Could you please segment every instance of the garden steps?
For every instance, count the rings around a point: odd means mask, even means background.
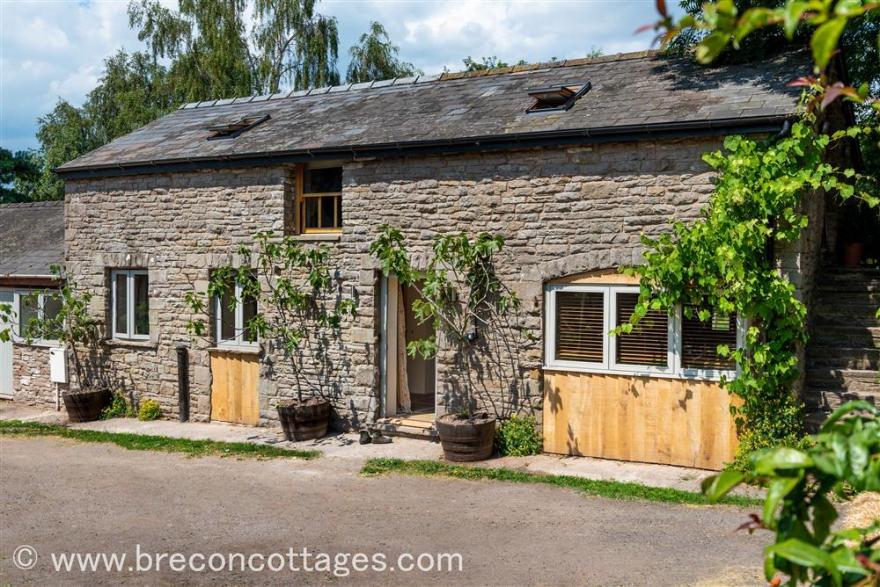
[[[815,302],[811,310],[811,335],[806,354],[806,374],[802,396],[807,407],[809,424],[817,425],[840,404],[853,400],[866,400],[880,406],[880,319],[875,315],[880,303],[880,271],[871,269],[824,268],[818,277]]]
[[[425,415],[418,414],[411,417],[401,416],[388,417],[377,420],[375,428],[382,431],[382,433],[388,436],[395,436],[436,441],[439,437],[433,422],[433,414],[430,414],[430,418],[420,417]]]

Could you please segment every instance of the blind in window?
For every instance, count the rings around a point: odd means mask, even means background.
[[[603,349],[604,333],[604,294],[600,292],[556,292],[556,314],[555,318],[556,332],[556,360],[564,360],[597,363],[604,362]]]
[[[616,336],[616,360],[618,364],[668,367],[668,315],[662,311],[650,311],[630,333]],[[616,318],[618,325],[628,323],[637,303],[639,295],[635,293],[618,293],[616,300],[617,307]]]
[[[717,346],[726,344],[732,352],[736,347],[737,339],[735,316],[723,317],[714,315],[708,322],[702,322],[697,317],[689,318],[683,315],[682,324],[682,367],[696,369],[731,370],[735,368],[735,364],[731,359],[722,357],[717,354]]]

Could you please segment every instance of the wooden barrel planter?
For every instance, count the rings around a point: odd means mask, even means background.
[[[484,460],[491,456],[493,449],[495,432],[496,418],[485,413],[475,415],[471,419],[455,414],[445,414],[436,419],[436,424],[445,458],[450,461],[465,462]]]
[[[81,391],[77,392],[66,392],[62,394],[63,400],[70,422],[83,422],[94,421],[99,419],[104,408],[109,405],[112,399],[112,395],[110,390],[106,388],[105,389]]]
[[[290,441],[300,441],[316,439],[325,436],[328,428],[331,408],[329,401],[321,398],[310,398],[302,401],[296,400],[283,403],[277,405],[277,411],[286,439]]]

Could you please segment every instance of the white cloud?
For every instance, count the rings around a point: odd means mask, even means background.
[[[507,61],[541,61],[584,56],[594,47],[601,47],[606,54],[647,48],[651,35],[633,36],[635,28],[655,18],[653,0],[557,0],[526,1],[502,0],[324,0],[318,4],[318,11],[338,18],[340,30],[340,69],[344,74],[348,59],[348,50],[374,19],[386,26],[393,41],[401,47],[401,57],[427,73],[460,69],[464,57],[496,56]],[[59,97],[79,105],[100,76],[103,60],[121,48],[132,50],[144,48],[128,25],[127,0],[100,1],[47,0],[0,0],[0,145],[14,149],[37,146],[34,137],[37,117],[48,111]],[[173,7],[176,0],[162,0],[163,4]]]

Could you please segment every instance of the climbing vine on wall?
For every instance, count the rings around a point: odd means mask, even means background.
[[[846,199],[855,195],[857,175],[851,170],[840,170],[825,161],[824,154],[832,141],[844,137],[846,132],[831,136],[815,132],[809,118],[793,124],[789,137],[760,141],[734,136],[726,138],[722,150],[704,155],[704,160],[718,173],[714,192],[700,219],[692,224],[676,223],[672,232],[655,239],[643,237],[647,249],[643,266],[629,270],[640,275],[640,299],[630,323],[619,329],[627,332],[650,310],[670,311],[680,305],[688,316],[710,321],[712,314],[740,315],[748,324],[743,348],[718,347],[718,354],[735,358],[740,370],[737,378],[722,383],[743,402],[733,410],[741,437],[739,464],[754,449],[781,444],[796,445],[803,436],[801,404],[791,390],[798,373],[798,346],[806,341],[806,308],[795,295],[795,288],[779,271],[772,251],[797,240],[809,221],[799,208],[804,195],[817,190],[831,191]]]

